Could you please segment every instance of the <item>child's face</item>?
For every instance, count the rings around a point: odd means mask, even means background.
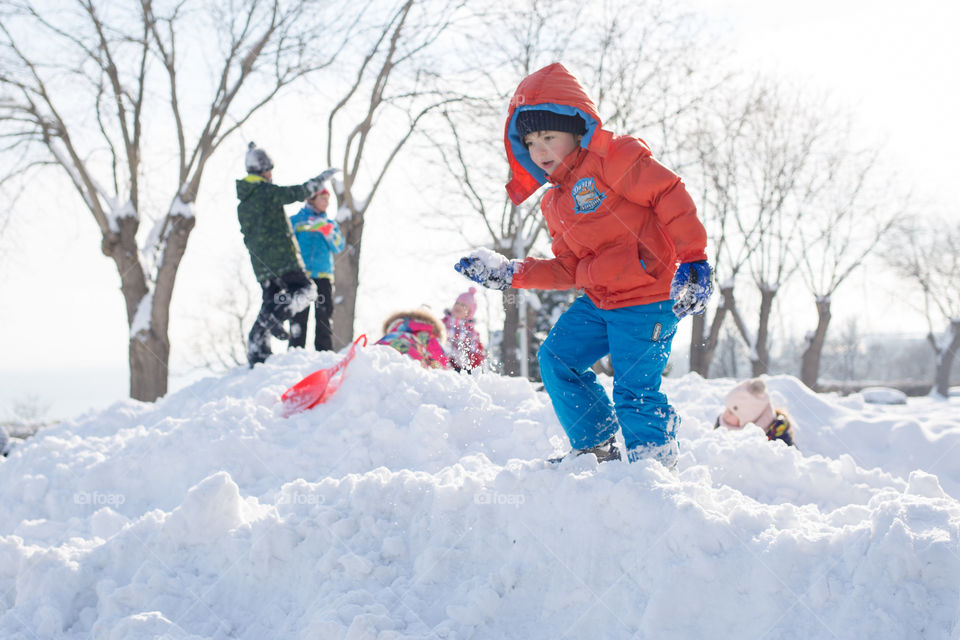
[[[739,419],[730,409],[726,409],[722,416],[722,421],[731,427],[741,427]]]
[[[330,197],[329,193],[320,193],[314,195],[309,201],[312,207],[319,212],[325,212],[329,205]]]
[[[529,152],[534,163],[549,175],[561,164],[563,159],[577,148],[582,136],[576,136],[572,133],[547,130],[530,133],[524,139],[524,144]]]
[[[452,311],[455,318],[462,319],[467,318],[469,314],[469,307],[465,304],[461,302],[456,302],[454,305]]]

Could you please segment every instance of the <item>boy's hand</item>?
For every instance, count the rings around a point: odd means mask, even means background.
[[[321,173],[317,176],[316,180],[321,183],[325,183],[336,175],[340,170],[336,168],[328,168]]]
[[[315,177],[310,179],[305,185],[310,193],[312,194],[319,190],[323,185],[337,174],[340,170],[336,168],[328,168]]]
[[[713,292],[713,276],[712,269],[705,260],[691,263],[682,263],[677,270],[671,284],[670,297],[674,300],[673,311],[677,318],[681,319],[688,314],[700,314],[704,312],[708,301]]]
[[[454,266],[455,270],[471,280],[485,287],[498,290],[510,289],[516,262],[492,251],[485,250],[473,253],[469,256],[463,258]]]

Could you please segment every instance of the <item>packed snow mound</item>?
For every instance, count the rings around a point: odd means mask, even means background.
[[[888,387],[874,386],[876,387],[868,387],[863,389],[859,392],[866,402],[876,404],[906,404],[908,398],[906,394],[900,390]]]
[[[957,638],[960,595],[960,471],[950,450],[960,442],[957,401],[924,400],[895,407],[868,405],[863,398],[813,394],[790,376],[768,378],[775,405],[788,409],[797,424],[798,450],[766,439],[759,429],[714,431],[713,424],[731,380],[666,379],[664,387],[682,417],[679,474],[652,462],[598,464],[591,455],[551,466],[543,459],[567,446],[546,395],[523,379],[426,370],[387,347],[360,349],[341,388],[324,406],[283,419],[278,396],[304,375],[337,362],[338,354],[295,351],[272,357],[265,365],[205,379],[152,405],[128,401],[43,431],[0,465],[0,638],[238,638],[677,638],[810,637]]]

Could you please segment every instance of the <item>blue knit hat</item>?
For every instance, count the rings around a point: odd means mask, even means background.
[[[549,130],[554,131],[568,132],[577,135],[584,135],[586,131],[585,121],[578,115],[562,115],[545,109],[529,109],[519,112],[516,116],[516,127],[521,140],[530,133]]]

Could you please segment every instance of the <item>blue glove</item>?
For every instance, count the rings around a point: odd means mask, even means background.
[[[510,288],[512,284],[512,280],[517,261],[512,261],[499,254],[488,252],[489,257],[492,253],[493,260],[484,261],[481,257],[474,254],[463,258],[454,266],[455,270],[474,282],[491,289],[502,290]],[[489,262],[496,262],[499,257],[499,263],[491,266]]]
[[[672,309],[679,320],[688,314],[700,314],[704,312],[708,301],[713,292],[713,276],[712,269],[706,261],[698,261],[690,263],[682,263],[678,268],[671,283],[670,296],[675,302]]]

